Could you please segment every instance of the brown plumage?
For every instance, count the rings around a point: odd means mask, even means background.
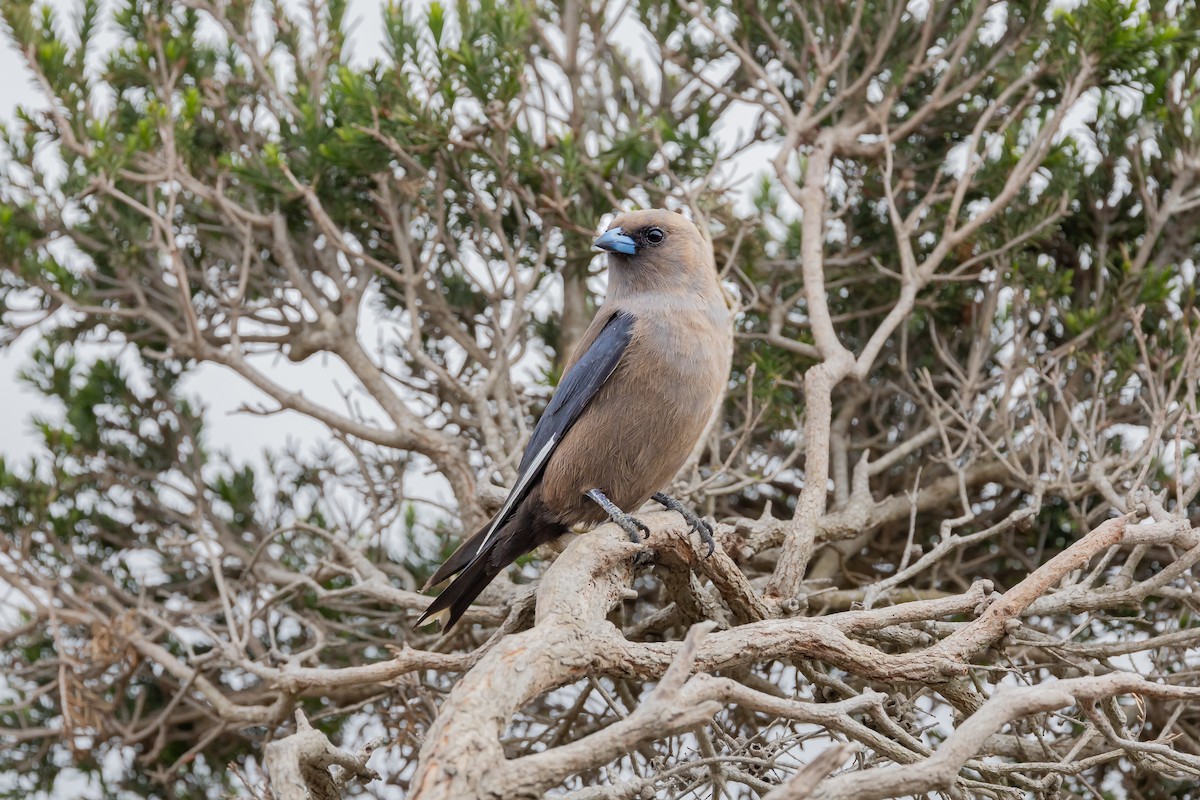
[[[593,525],[613,518],[636,540],[638,522],[628,516],[653,496],[681,513],[710,542],[708,526],[658,492],[675,476],[698,441],[721,393],[727,376],[732,343],[730,318],[717,277],[712,251],[694,225],[679,214],[654,210],[622,214],[595,245],[610,251],[608,296],[567,364],[558,388],[535,430],[521,462],[517,483],[500,513],[456,551],[430,580],[430,586],[458,573],[457,577],[431,604],[418,623],[441,616],[445,627],[453,625],[483,588],[517,557],[579,525]],[[620,511],[607,512],[593,494],[596,490]]]

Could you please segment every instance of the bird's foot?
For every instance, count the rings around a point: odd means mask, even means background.
[[[614,504],[598,489],[591,489],[584,494],[598,504],[608,515],[611,521],[619,525],[626,533],[633,544],[642,544],[642,534],[649,535],[650,530],[643,522],[621,510]]]
[[[715,549],[714,529],[710,523],[699,517],[677,500],[661,492],[653,495],[653,499],[665,507],[678,513],[683,517],[693,531],[699,534],[702,541],[708,547],[708,556],[712,555]]]

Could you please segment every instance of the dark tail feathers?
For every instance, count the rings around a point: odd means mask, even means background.
[[[441,622],[441,630],[446,631],[456,623],[475,599],[506,565],[491,567],[492,560],[485,554],[467,564],[448,586],[435,598],[413,627],[419,627],[431,621]],[[469,544],[470,540],[454,555],[456,556]],[[449,565],[449,560],[439,573]]]
[[[456,623],[474,600],[498,574],[519,557],[543,543],[562,535],[568,528],[551,516],[542,504],[539,491],[535,488],[495,533],[483,549],[482,544],[491,525],[491,521],[459,547],[426,583],[426,589],[458,573],[439,596],[435,598],[414,626],[418,627],[435,619],[441,622],[443,632]]]
[[[470,604],[495,576],[499,570],[489,573],[485,565],[489,560],[486,556],[478,558],[480,547],[492,523],[490,519],[487,524],[459,546],[454,552],[427,581],[421,591],[425,591],[459,573],[452,583],[437,597],[432,602],[413,627],[419,627],[431,621],[439,621],[443,631],[449,629],[462,615]],[[493,537],[492,548],[497,543]],[[496,531],[498,537],[503,531]]]
[[[421,591],[426,591],[432,587],[443,582],[456,573],[464,569],[477,555],[481,544],[492,524],[490,520],[487,524],[468,539],[463,542],[432,576],[428,579]]]

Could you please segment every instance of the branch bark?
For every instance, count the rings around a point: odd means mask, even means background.
[[[295,713],[297,728],[295,733],[265,745],[264,764],[277,800],[341,800],[343,787],[350,781],[368,782],[379,779],[379,774],[366,766],[371,754],[383,741],[372,741],[356,754],[335,747],[324,733],[313,728],[302,711],[298,708]]]

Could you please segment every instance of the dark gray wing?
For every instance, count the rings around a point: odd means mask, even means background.
[[[567,432],[578,419],[600,388],[615,370],[632,337],[634,316],[616,311],[587,350],[564,376],[536,426],[520,462],[517,481],[475,552],[482,552],[491,537],[503,524],[540,478],[550,457]]]

